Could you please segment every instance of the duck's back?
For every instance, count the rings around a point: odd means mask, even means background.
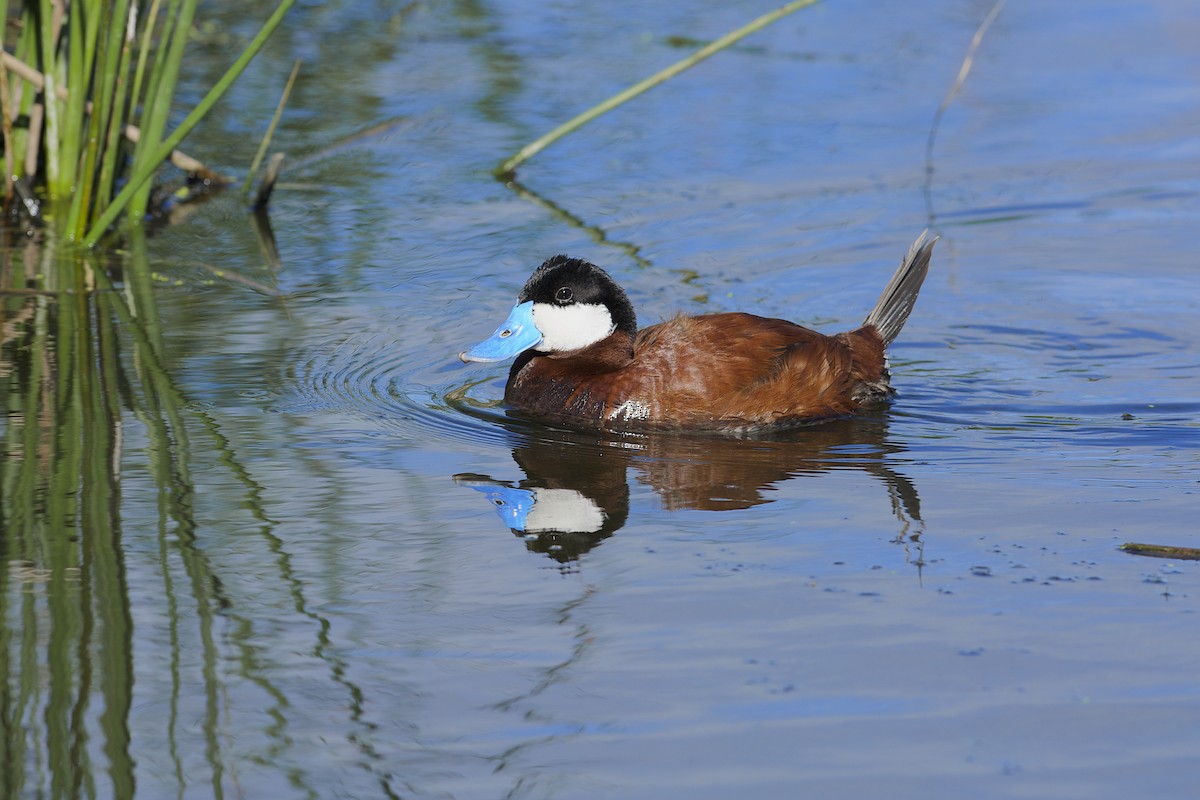
[[[872,326],[830,337],[787,321],[740,313],[725,313],[693,317],[681,316],[639,331],[632,345],[632,359],[628,358],[629,340],[605,342],[577,356],[555,358],[534,356],[515,363],[506,393],[508,402],[527,413],[595,426],[622,429],[673,429],[745,430],[797,424],[846,415],[889,392],[882,339]],[[611,350],[624,347],[627,355],[618,359]]]

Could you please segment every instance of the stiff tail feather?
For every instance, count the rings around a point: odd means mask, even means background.
[[[911,312],[929,268],[932,250],[938,239],[937,235],[926,241],[928,231],[924,231],[912,245],[874,307],[864,322],[864,326],[874,326],[887,347],[895,340]]]

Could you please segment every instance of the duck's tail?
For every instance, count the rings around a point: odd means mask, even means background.
[[[929,268],[932,250],[937,240],[937,235],[926,241],[928,231],[924,231],[913,244],[876,304],[864,322],[864,326],[873,326],[878,332],[886,347],[894,341],[905,323],[914,305]]]

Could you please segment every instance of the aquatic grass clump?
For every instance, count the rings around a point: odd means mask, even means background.
[[[2,108],[6,208],[20,210],[37,225],[46,224],[55,239],[93,246],[122,218],[137,224],[150,209],[153,174],[169,158],[186,171],[208,182],[221,180],[198,163],[174,152],[176,147],[224,93],[275,30],[296,0],[282,0],[244,51],[175,130],[167,133],[167,123],[198,0],[28,0],[14,13],[15,26],[9,26],[9,0],[0,0],[0,19],[16,34],[12,43],[6,35],[0,66],[0,104]]]

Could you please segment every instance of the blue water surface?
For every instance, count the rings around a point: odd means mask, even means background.
[[[129,415],[123,427],[121,521],[132,606],[130,752],[140,797],[696,798],[1191,797],[1200,775],[1199,562],[1134,556],[1117,549],[1127,541],[1200,548],[1200,293],[1196,241],[1200,220],[1200,14],[1192,2],[1007,3],[986,33],[925,157],[935,113],[950,91],[991,2],[827,2],[798,12],[559,141],[520,168],[513,184],[491,176],[499,161],[565,120],[773,7],[771,3],[394,3],[347,0],[301,5],[187,149],[230,175],[244,173],[295,58],[303,68],[271,148],[289,154],[269,212],[280,263],[269,264],[236,192],[220,197],[151,241],[172,378],[186,402],[191,509],[164,517],[148,423]],[[500,405],[507,365],[461,364],[456,354],[502,322],[532,267],[560,251],[604,265],[627,289],[645,325],[679,312],[752,311],[836,332],[859,324],[912,240],[927,226],[942,237],[916,310],[891,352],[896,402],[867,416],[760,441],[583,436],[509,419]],[[187,90],[198,96],[257,25],[245,3],[209,2]],[[111,738],[91,737],[89,779],[106,796]],[[26,796],[42,794],[36,729],[28,737]],[[194,592],[197,559],[220,590]]]

